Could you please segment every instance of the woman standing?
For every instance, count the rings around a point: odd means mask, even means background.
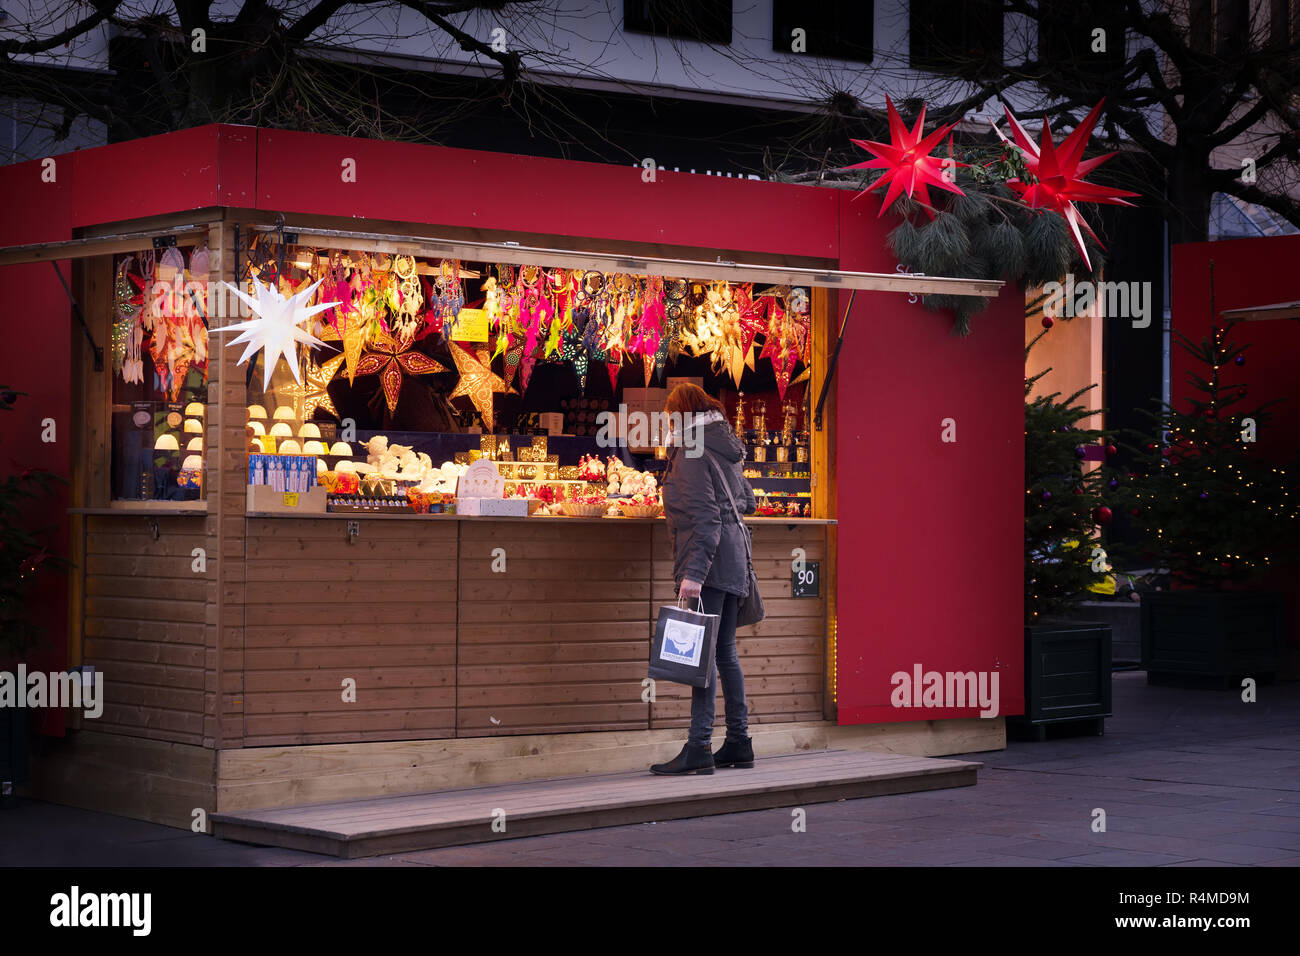
[[[694,608],[697,598],[702,600],[704,612],[720,616],[716,648],[716,667],[707,687],[693,687],[691,725],[687,744],[674,760],[650,767],[655,774],[712,773],[715,767],[752,767],[754,758],[747,723],[743,675],[739,665],[735,636],[738,601],[749,592],[748,544],[742,536],[751,533],[737,518],[731,501],[744,515],[755,512],[755,494],[741,471],[745,448],[726,424],[724,406],[695,384],[680,384],[670,394],[665,407],[673,428],[669,463],[662,490],[664,512],[674,552],[674,575],[679,600]],[[717,682],[720,677],[725,701],[726,739],[717,754],[711,752]]]

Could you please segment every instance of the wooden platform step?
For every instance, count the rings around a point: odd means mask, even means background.
[[[974,785],[981,763],[858,751],[820,751],[757,760],[753,769],[720,769],[712,775],[656,776],[644,771],[584,776],[302,806],[213,814],[213,834],[224,839],[353,858],[586,829],[780,807],[791,807],[848,799]],[[504,819],[505,832],[493,831],[493,821]]]

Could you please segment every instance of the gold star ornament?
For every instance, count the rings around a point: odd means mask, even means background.
[[[507,392],[504,381],[485,364],[478,361],[466,351],[453,342],[447,342],[461,378],[448,398],[453,399],[460,396],[468,396],[481,415],[486,429],[490,432],[493,427],[493,408],[494,394]],[[486,358],[486,350],[481,354]]]
[[[328,393],[328,387],[345,360],[344,355],[338,355],[319,366],[310,360],[305,367],[305,383],[301,386],[288,386],[287,391],[291,393],[296,402],[301,401],[303,410],[302,415],[304,420],[311,419],[318,408],[334,417],[339,418],[338,412]]]

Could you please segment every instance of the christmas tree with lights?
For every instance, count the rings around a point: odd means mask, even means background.
[[[1254,583],[1271,567],[1292,558],[1300,532],[1300,494],[1293,476],[1261,459],[1251,446],[1271,417],[1267,409],[1281,398],[1247,408],[1247,387],[1239,382],[1228,383],[1223,380],[1246,363],[1247,346],[1236,346],[1226,339],[1227,329],[1212,325],[1212,336],[1197,344],[1175,329],[1178,346],[1198,360],[1204,371],[1189,371],[1188,379],[1198,394],[1189,398],[1187,411],[1162,403],[1157,411],[1139,410],[1153,421],[1149,432],[1126,430],[1133,443],[1123,442],[1135,454],[1135,472],[1121,489],[1122,504],[1129,509],[1137,543],[1124,550],[1127,556],[1168,569],[1173,580],[1188,589],[1211,590]]]
[[[1104,499],[1109,476],[1104,466],[1085,471],[1086,445],[1099,445],[1107,439],[1103,430],[1079,426],[1080,421],[1101,413],[1074,403],[1076,399],[1097,385],[1091,384],[1058,401],[1060,392],[1029,399],[1033,384],[1051,369],[1025,379],[1025,623],[1042,623],[1046,618],[1063,616],[1088,595],[1088,589],[1106,576],[1109,566],[1094,537],[1099,526],[1109,522],[1112,514]],[[1035,337],[1026,348],[1025,356],[1046,331]]]

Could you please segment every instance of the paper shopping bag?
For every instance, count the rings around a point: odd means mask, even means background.
[[[717,634],[720,620],[719,616],[676,606],[662,606],[659,612],[648,673],[651,678],[663,679],[696,687],[707,687],[714,671]]]

